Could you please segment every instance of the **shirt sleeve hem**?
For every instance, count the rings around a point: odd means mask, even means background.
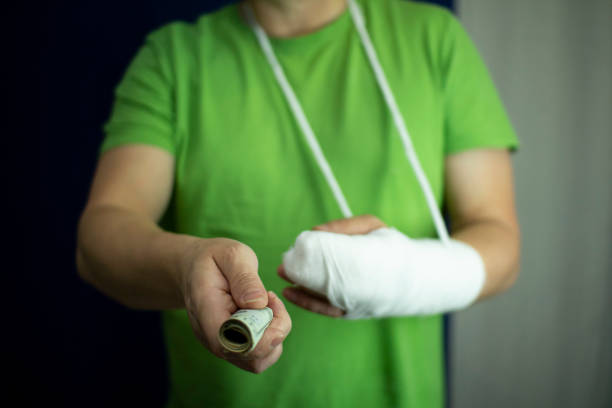
[[[175,146],[166,139],[161,137],[152,137],[150,134],[145,137],[141,137],[133,135],[126,135],[122,136],[114,134],[106,137],[99,150],[99,154],[100,156],[106,152],[116,147],[127,145],[147,145],[160,148],[168,152],[174,156],[176,153]]]
[[[450,148],[445,151],[445,156],[459,153],[470,150],[481,149],[506,149],[513,153],[517,151],[519,147],[519,142],[516,140],[512,141],[488,141],[484,143],[471,143],[459,144]]]

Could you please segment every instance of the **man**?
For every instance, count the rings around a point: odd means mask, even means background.
[[[134,59],[117,90],[116,101],[90,195],[79,226],[77,262],[81,276],[114,299],[132,308],[162,310],[171,374],[170,406],[340,406],[440,407],[444,400],[441,322],[439,315],[346,320],[320,315],[341,316],[345,311],[300,286],[284,290],[287,308],[276,294],[284,289],[288,277],[280,258],[301,231],[314,229],[361,236],[388,224],[412,238],[431,237],[435,231],[428,209],[343,0],[253,0],[245,4],[231,5],[192,24],[173,23],[153,33]],[[483,262],[484,282],[477,296],[482,299],[505,290],[514,282],[518,271],[519,242],[508,148],[516,147],[516,139],[486,71],[467,35],[450,14],[436,7],[395,0],[361,3],[367,26],[437,202],[449,210],[454,240],[467,244]],[[344,220],[245,17],[248,5],[265,31],[345,195],[356,213],[368,214]],[[237,308],[272,308],[275,317],[256,348],[245,356],[225,352],[217,341],[218,328]]]

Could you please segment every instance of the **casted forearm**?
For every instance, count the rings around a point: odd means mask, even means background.
[[[109,296],[129,307],[141,309],[167,309],[184,307],[180,286],[180,269],[181,256],[198,238],[165,232],[152,221],[130,210],[115,206],[101,205],[86,210],[80,220],[78,233],[77,266],[80,276]]]
[[[472,246],[481,256],[485,265],[486,275],[485,283],[478,299],[483,299],[501,292],[512,286],[518,276],[519,266],[520,241],[518,227],[493,220],[483,220],[469,223],[456,228],[451,238],[462,241]]]

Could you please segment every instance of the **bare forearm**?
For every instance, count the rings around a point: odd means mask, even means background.
[[[475,248],[481,256],[485,264],[486,278],[484,286],[478,299],[480,300],[504,291],[513,285],[518,275],[519,269],[519,258],[520,248],[518,227],[493,220],[482,220],[463,225],[455,230],[451,237],[457,240],[465,242]]]
[[[193,237],[165,232],[152,221],[130,210],[114,206],[106,205],[88,209],[84,212],[79,224],[77,254],[77,268],[82,278],[103,292],[126,306],[141,309],[167,309],[185,307],[180,288],[180,264],[182,256],[198,239]]]

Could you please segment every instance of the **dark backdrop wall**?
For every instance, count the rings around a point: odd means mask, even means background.
[[[35,220],[9,220],[9,224],[19,229],[24,248],[18,253],[27,294],[25,318],[18,318],[18,331],[24,334],[18,339],[17,370],[14,379],[19,384],[28,386],[20,393],[22,401],[59,401],[62,406],[163,406],[167,393],[167,373],[158,313],[130,310],[112,301],[78,279],[74,259],[77,220],[85,204],[96,161],[98,148],[103,136],[101,126],[110,113],[114,88],[147,33],[164,24],[177,19],[190,21],[227,3],[223,0],[170,2],[161,0],[88,2],[58,0],[36,10],[37,18],[34,43],[39,52],[38,68],[40,115],[37,129],[40,136],[38,171],[40,186]],[[19,183],[16,196],[29,185]],[[449,8],[453,1],[434,1]]]

